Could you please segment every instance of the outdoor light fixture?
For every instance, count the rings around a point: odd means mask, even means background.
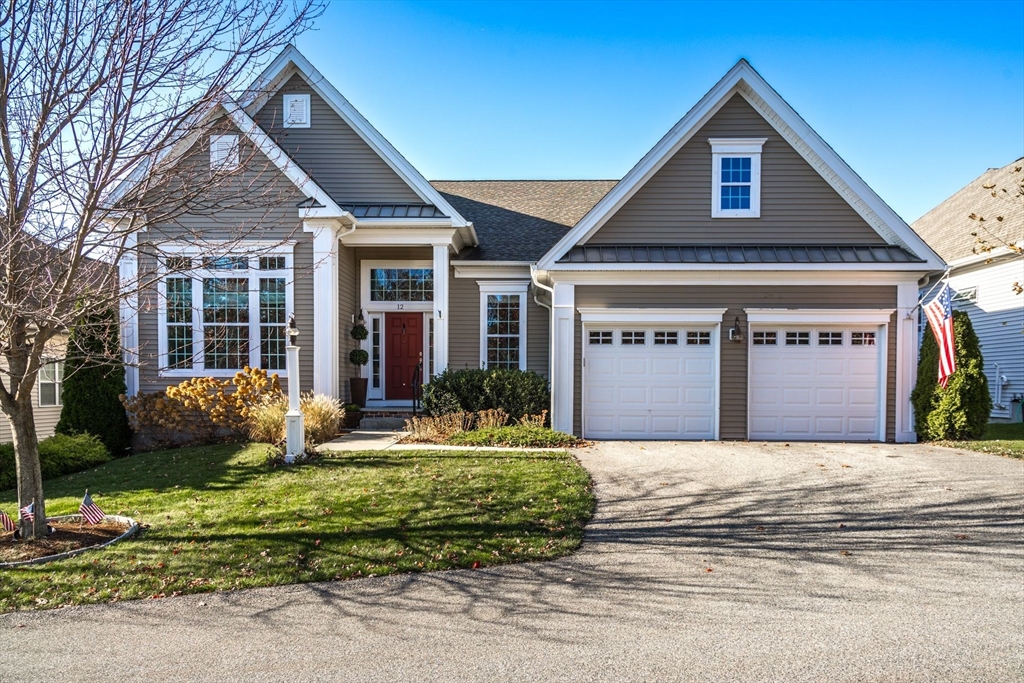
[[[291,342],[294,343],[295,338],[299,335],[300,331],[297,326],[295,319],[294,314],[290,314],[287,323],[287,328],[286,332]]]
[[[729,330],[729,340],[735,342],[743,342],[743,333],[738,316],[734,319],[734,324]]]

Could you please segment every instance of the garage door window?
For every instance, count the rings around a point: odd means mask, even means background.
[[[771,331],[773,332],[753,332],[753,344],[760,346],[769,345],[773,346],[777,345],[777,332]]]
[[[613,345],[613,332],[609,330],[605,331],[589,331],[589,345]]]
[[[678,345],[678,332],[674,331],[654,331],[654,345],[658,346],[671,345],[673,346]]]
[[[843,342],[843,334],[840,330],[835,332],[818,332],[818,346],[842,346]]]
[[[851,332],[851,345],[856,346],[876,346],[876,332]]]
[[[646,345],[646,331],[622,331],[621,336],[621,345]]]
[[[810,332],[797,332],[786,332],[786,346],[810,346]]]
[[[706,331],[687,331],[686,336],[686,341],[687,345],[711,345],[711,333]]]

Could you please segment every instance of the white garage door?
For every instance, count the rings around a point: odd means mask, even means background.
[[[750,338],[749,419],[749,439],[828,440],[882,440],[881,412],[883,339],[881,329],[876,327],[855,329],[839,326],[804,327],[752,326]]]
[[[605,439],[715,439],[717,376],[717,337],[714,326],[663,327],[621,326],[588,327],[584,330],[583,417],[585,438]]]

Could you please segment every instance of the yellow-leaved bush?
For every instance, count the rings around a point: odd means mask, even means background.
[[[265,402],[284,398],[277,374],[269,375],[263,369],[246,367],[227,380],[205,377],[192,378],[159,392],[141,393],[131,398],[121,396],[133,430],[143,438],[142,448],[205,443],[224,438],[246,437],[248,429],[248,419],[254,407]]]

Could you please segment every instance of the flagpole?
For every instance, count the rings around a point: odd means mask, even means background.
[[[948,284],[950,273],[950,269],[946,269],[943,274],[935,284],[923,295],[919,299],[916,306],[908,312],[908,317],[912,315],[923,303],[934,290],[937,287],[941,284],[946,283]]]
[[[80,520],[79,531],[81,532],[82,529],[84,524],[84,516],[81,511],[81,508],[79,511],[80,516]],[[86,489],[85,491],[85,495],[87,498],[88,494],[88,489]],[[84,497],[83,500],[84,502]]]

